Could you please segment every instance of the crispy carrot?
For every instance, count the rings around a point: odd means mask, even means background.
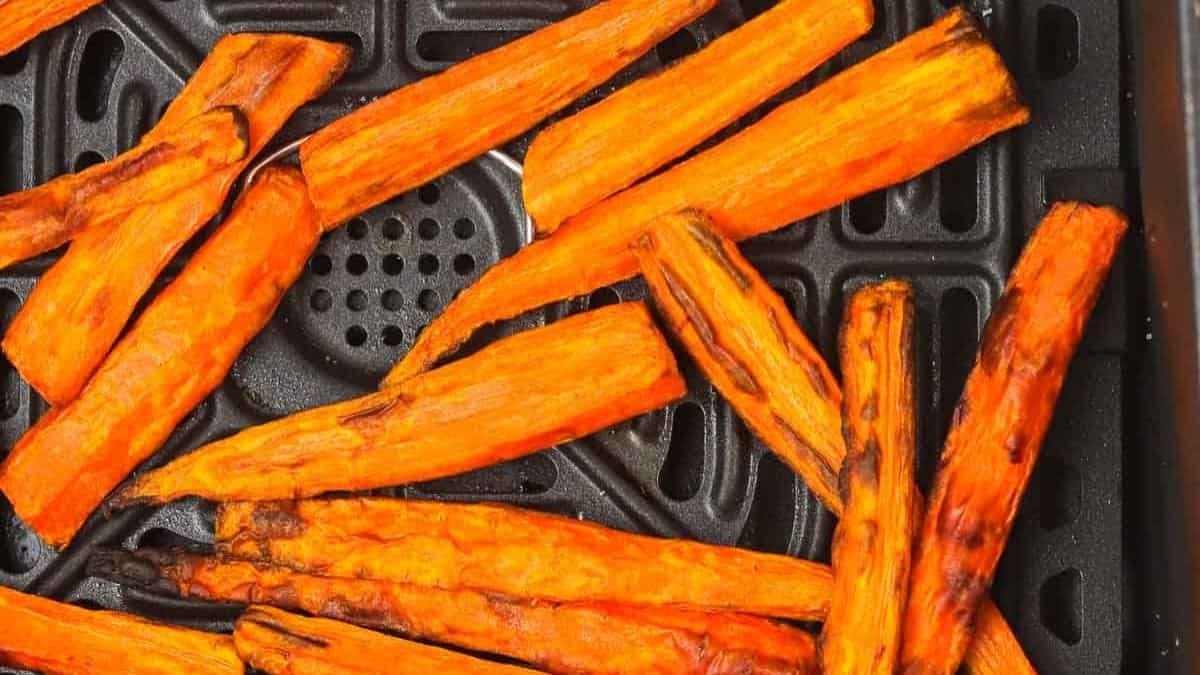
[[[223,379],[239,353],[272,316],[286,289],[296,280],[319,239],[320,229],[298,170],[270,169],[261,173],[236,206],[228,220],[196,254],[178,278],[151,304],[75,401],[44,416],[15,446],[0,469],[0,486],[18,514],[48,542],[58,547],[68,542],[91,511],[135,466],[154,452],[192,408],[201,402]]]
[[[209,445],[139,479],[121,499],[162,502],[191,494],[217,500],[287,499],[332,491],[386,487],[460,473],[525,455],[594,432],[677,399],[686,391],[672,353],[642,303],[625,303],[574,316],[541,329],[521,333],[491,345],[474,356],[426,374],[402,386],[270,422]]]
[[[236,108],[224,107],[214,109],[186,122],[168,136],[145,142],[116,158],[80,172],[59,177],[36,188],[0,197],[0,268],[61,246],[92,223],[107,223],[144,203],[161,201],[192,184],[243,159],[249,150],[245,119]]]
[[[263,604],[399,633],[418,639],[511,657],[553,672],[586,675],[665,675],[817,674],[815,641],[808,633],[758,617],[728,613],[715,614],[660,607],[653,608],[609,603],[558,603],[523,599],[465,589],[445,589],[367,579],[315,576],[278,566],[170,551],[142,550],[135,555],[119,550],[101,550],[92,555],[88,574],[188,597],[246,604]]]
[[[75,675],[80,672],[95,675],[242,675],[244,668],[229,637],[154,623],[116,612],[91,610],[38,597],[0,586],[0,663],[53,675]]]
[[[971,638],[979,601],[990,584],[1047,428],[1069,363],[1128,224],[1124,216],[1115,209],[1063,202],[1053,206],[1025,248],[988,323],[977,356],[952,421],[918,541],[904,626],[902,672],[915,674],[954,673]]]
[[[843,513],[843,498],[837,476],[845,472],[846,445],[842,435],[842,393],[822,358],[793,319],[785,304],[729,240],[716,233],[702,214],[687,212],[666,216],[655,222],[635,245],[643,273],[662,316],[704,372],[756,434],[802,476],[825,505],[835,513]],[[973,675],[1012,675],[1034,673],[1001,614],[987,601],[991,611],[979,621],[979,639],[972,646],[967,659]],[[918,504],[915,516],[922,515]]]
[[[549,127],[535,138],[524,160],[524,200],[538,233],[545,235],[555,231],[563,221],[637,181],[678,156],[801,78],[872,27],[875,8],[871,0],[783,0],[766,12],[661,73],[637,81],[587,109]]]
[[[515,675],[536,672],[523,668],[495,663],[458,653],[393,637],[329,619],[303,617],[270,607],[254,606],[247,610],[236,623],[233,637],[238,654],[255,669],[274,675],[371,675],[384,672],[401,672],[411,675]]]
[[[194,116],[214,106],[234,106],[246,114],[250,146],[247,158],[183,190],[165,202],[141,206],[108,227],[90,227],[79,234],[63,258],[44,275],[15,318],[3,342],[4,351],[22,376],[49,402],[59,407],[74,399],[116,341],[142,296],[181,246],[220,209],[236,176],[299,106],[325,91],[344,69],[349,55],[346,47],[304,37],[281,35],[234,35],[221,40],[155,128],[146,137],[149,143],[167,137]]]
[[[803,97],[781,107],[738,135],[670,170],[614,196],[570,219],[554,236],[527,247],[485,273],[478,282],[464,291],[421,335],[416,344],[385,381],[392,385],[428,368],[482,326],[635,275],[638,264],[629,248],[654,218],[692,207],[710,214],[724,235],[739,239],[775,229],[859,195],[917,175],[993,135],[1028,120],[1028,110],[1019,102],[1012,78],[969,14],[960,8],[880,54],[836,76]]]
[[[104,0],[8,0],[0,5],[0,57],[8,54],[43,32],[64,23]]]
[[[219,510],[216,527],[217,551],[243,559],[269,561],[313,574],[367,578],[448,589],[466,589],[561,602],[613,602],[815,620],[825,616],[832,587],[829,567],[799,559],[689,541],[662,539],[627,533],[563,517],[497,505],[456,504],[379,498],[349,498],[267,503],[225,503]]]
[[[843,423],[848,453],[842,468],[841,494],[846,503],[833,540],[832,562],[835,578],[833,601],[822,635],[823,672],[830,675],[894,675],[901,636],[901,622],[906,599],[918,496],[914,480],[915,426],[913,352],[914,306],[912,287],[901,281],[889,281],[861,288],[848,301],[839,343],[844,384]]]
[[[314,201],[327,226],[333,226],[358,213],[440,175],[517,136],[598,85],[690,21],[712,8],[717,0],[609,0],[506,45],[458,64],[445,72],[410,84],[322,129],[301,147],[301,161]]]

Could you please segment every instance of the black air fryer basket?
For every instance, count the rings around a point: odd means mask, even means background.
[[[845,289],[884,274],[904,274],[919,290],[918,372],[920,477],[927,484],[985,319],[1023,242],[1053,200],[1079,199],[1122,206],[1136,222],[1076,357],[993,591],[1035,666],[1043,673],[1188,673],[1192,617],[1189,533],[1200,543],[1200,449],[1197,445],[1196,219],[1199,212],[1195,95],[1200,6],[1188,0],[1017,0],[975,0],[971,4],[1016,75],[1034,120],[904,185],[871,195],[743,245],[749,257],[788,301],[796,317],[831,363]],[[594,0],[111,0],[0,60],[0,193],[20,189],[121,153],[149,129],[219,36],[238,31],[291,31],[348,43],[357,54],[347,75],[326,97],[300,111],[273,144],[280,147],[382,94],[577,11]],[[455,294],[523,241],[519,178],[496,159],[483,158],[376,208],[328,235],[267,329],[246,349],[223,386],[198,407],[148,465],[155,465],[237,429],[368,390]],[[383,492],[409,497],[501,501],[591,519],[616,527],[827,560],[833,521],[796,477],[751,435],[680,350],[691,392],[684,401],[589,438],[488,470]],[[95,516],[69,549],[59,554],[43,545],[0,499],[0,583],[87,606],[101,606],[204,629],[228,630],[236,608],[151,594],[86,576],[85,565],[94,546],[204,545],[211,540],[212,507],[196,500]],[[878,0],[875,30],[729,132],[932,21],[950,0]],[[679,32],[558,118],[694,50],[769,6],[773,0],[723,0],[714,11]],[[0,449],[10,447],[48,407],[5,361],[0,368]],[[554,306],[489,331],[491,337],[603,304],[646,297],[641,281],[630,281]],[[0,327],[7,325],[52,256],[0,271]],[[502,149],[519,160],[535,130]]]

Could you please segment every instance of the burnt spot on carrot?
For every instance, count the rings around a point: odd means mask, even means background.
[[[294,504],[290,502],[267,502],[256,505],[251,515],[252,528],[249,533],[256,538],[273,539],[293,538],[302,535],[306,526],[305,522],[295,512]]]

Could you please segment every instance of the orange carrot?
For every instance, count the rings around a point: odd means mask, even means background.
[[[436,370],[397,387],[357,399],[303,412],[253,428],[201,448],[142,478],[121,495],[122,501],[166,501],[191,494],[217,500],[264,500],[316,495],[333,490],[355,490],[390,486],[451,475],[522,456],[594,432],[677,399],[686,391],[671,351],[642,303],[624,303],[574,316],[551,325],[506,338],[457,363]]]
[[[4,351],[22,376],[50,403],[59,407],[74,399],[116,341],[143,295],[181,246],[219,211],[236,176],[300,105],[324,92],[347,66],[348,48],[302,36],[281,35],[234,35],[221,40],[146,140],[152,143],[164,138],[196,115],[216,106],[234,106],[246,114],[250,145],[249,157],[183,190],[165,202],[141,206],[109,226],[91,227],[79,234],[65,255],[43,276],[12,323],[3,342]]]
[[[302,164],[314,201],[327,226],[333,226],[358,213],[425,182],[513,138],[598,85],[690,21],[712,8],[717,0],[607,0],[583,12],[403,88],[356,111],[318,132],[300,148]]]
[[[94,6],[99,4],[104,0],[7,0],[0,4],[0,57],[8,54],[43,32],[66,22]]]
[[[75,675],[79,673],[94,675],[242,675],[244,668],[229,637],[152,623],[135,617],[114,612],[89,610],[23,593],[0,586],[0,663],[18,668],[38,671],[51,675]]]
[[[466,589],[561,602],[612,602],[711,611],[730,611],[817,621],[827,613],[832,582],[828,566],[799,559],[689,541],[663,539],[631,534],[568,518],[504,506],[426,502],[381,498],[349,498],[278,503],[227,503],[220,508],[216,528],[217,552],[240,558],[272,562],[309,573],[343,577],[360,577],[448,589]]]
[[[269,320],[287,288],[297,279],[319,239],[320,229],[298,170],[268,169],[261,173],[236,206],[228,220],[196,254],[178,278],[151,304],[75,401],[44,416],[17,444],[0,467],[0,487],[19,516],[53,546],[65,545],[100,502],[135,466],[154,452],[192,408],[201,402],[223,379],[241,350]]]
[[[904,673],[954,674],[972,637],[979,602],[990,584],[1047,429],[1068,366],[1128,224],[1124,216],[1114,209],[1064,202],[1053,206],[1026,246],[987,325],[974,366],[953,417],[918,542],[905,621],[901,667]]]
[[[461,294],[420,336],[415,346],[385,380],[389,386],[427,369],[481,326],[633,276],[638,264],[629,247],[655,217],[694,207],[711,215],[722,233],[737,240],[775,229],[859,195],[917,175],[993,135],[1028,120],[1028,110],[1019,102],[1012,78],[969,14],[959,8],[880,54],[844,72],[732,138],[670,170],[614,196],[572,218],[554,236],[527,247],[493,268]]]
[[[0,197],[0,268],[62,246],[91,223],[107,223],[142,204],[165,200],[181,190],[243,159],[249,150],[245,118],[236,108],[223,107],[214,109],[186,122],[170,135],[157,140],[144,142],[113,160],[96,165],[76,174],[64,175],[33,189]]]
[[[585,110],[546,129],[531,144],[524,162],[524,195],[526,208],[539,234],[550,234],[565,220],[637,181],[707,138],[801,78],[871,28],[875,9],[871,0],[783,0],[769,10],[659,74],[641,79]]]

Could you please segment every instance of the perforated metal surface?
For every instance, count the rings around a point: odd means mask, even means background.
[[[794,313],[832,364],[841,303],[850,288],[885,274],[908,276],[918,289],[921,477],[927,482],[983,323],[1025,234],[1039,221],[1047,198],[1079,197],[1123,203],[1121,41],[1117,0],[979,1],[971,3],[1012,65],[1035,112],[1034,123],[915,180],[744,244],[750,258],[788,299]],[[301,111],[274,143],[279,146],[400,85],[563,16],[591,2],[545,0],[458,3],[441,0],[298,0],[281,4],[233,0],[112,0],[0,62],[0,191],[30,185],[129,148],[151,124],[220,34],[235,31],[293,31],[352,43],[358,55],[348,75],[328,96]],[[483,159],[383,205],[329,234],[266,331],[247,348],[225,384],[191,416],[151,465],[250,424],[363,392],[402,354],[429,319],[482,270],[517,247],[520,233],[519,185],[499,164]],[[394,493],[464,500],[500,500],[592,519],[617,527],[826,559],[832,522],[793,475],[756,441],[677,348],[688,374],[688,399],[576,443],[485,471],[398,489]],[[1077,360],[994,592],[1041,673],[1114,673],[1122,671],[1124,626],[1122,559],[1122,458],[1125,451],[1124,364],[1143,345],[1126,277],[1140,273],[1140,262],[1125,260],[1117,269]],[[232,609],[144,594],[83,576],[82,568],[93,545],[146,546],[211,539],[211,511],[201,503],[189,502],[95,518],[73,546],[60,556],[44,547],[0,504],[0,582],[76,602],[123,609],[187,625],[227,630]],[[792,97],[930,21],[945,6],[941,0],[879,0],[877,29],[773,103]],[[725,0],[712,12],[618,75],[614,83],[626,82],[690,52],[771,4],[771,0]],[[0,447],[8,448],[46,408],[6,364],[0,371]],[[478,341],[600,304],[645,297],[641,282],[630,281],[488,331]],[[49,258],[0,272],[0,320],[6,325]],[[519,158],[531,134],[505,148]],[[574,108],[614,90],[610,82]]]

